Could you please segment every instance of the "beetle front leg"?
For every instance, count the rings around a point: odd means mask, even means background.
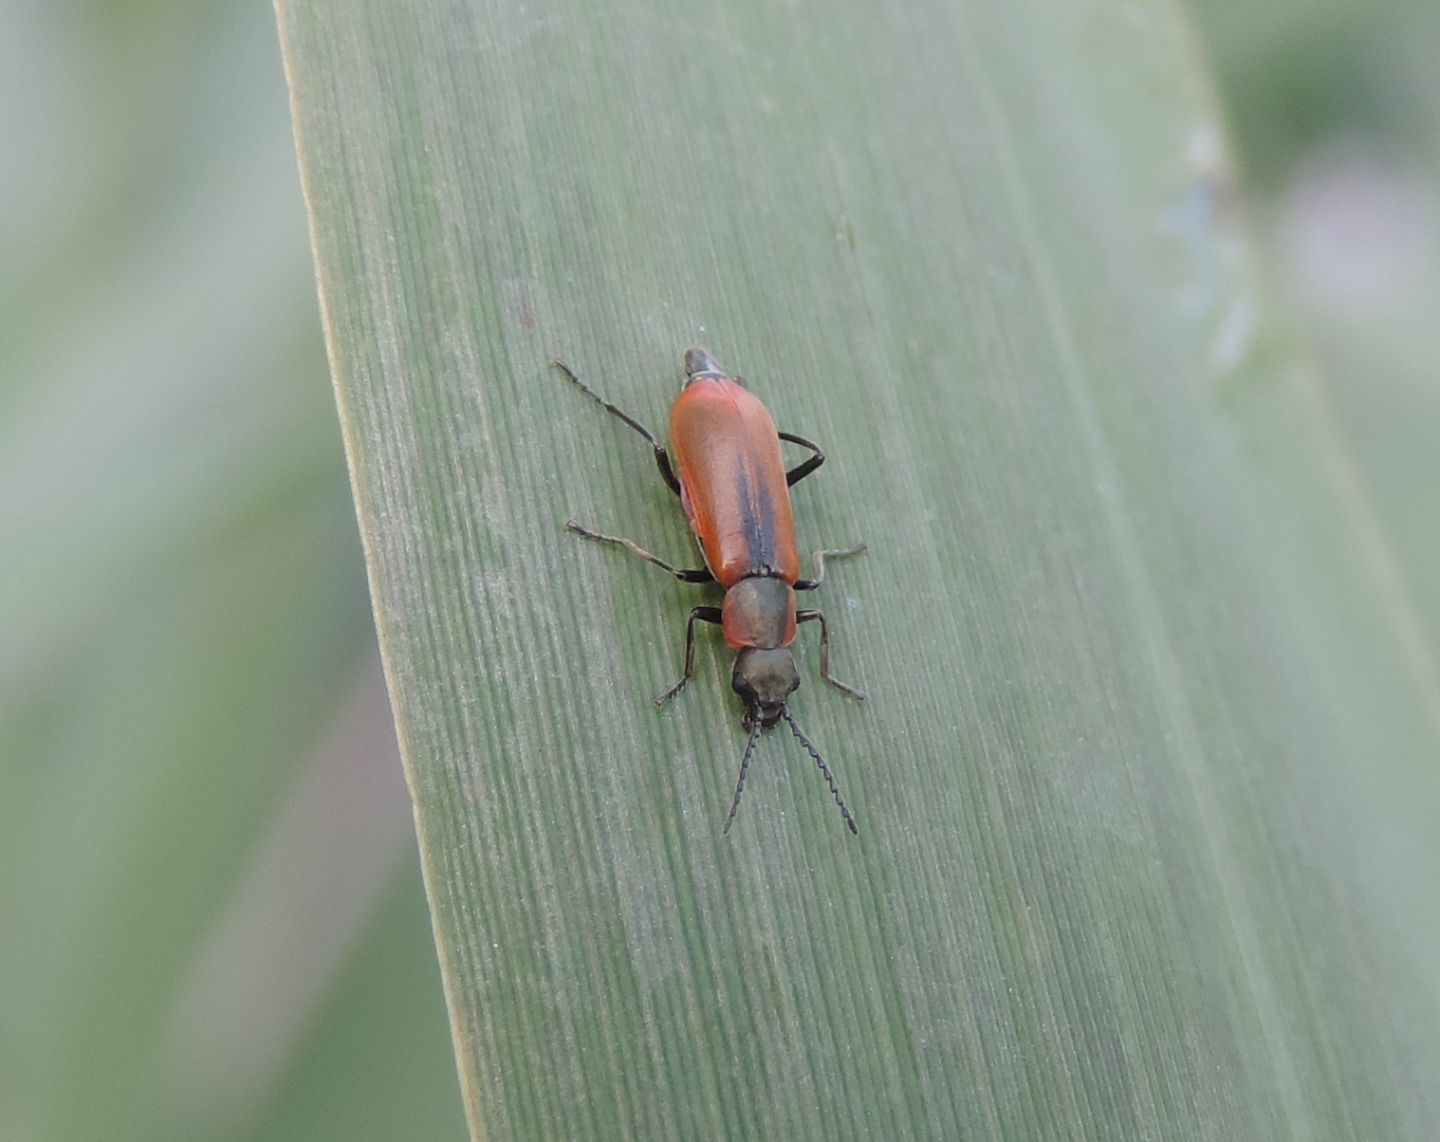
[[[644,549],[628,538],[608,536],[586,528],[572,519],[565,524],[567,530],[583,538],[623,548],[633,555],[655,565],[683,582],[692,583],[705,583],[713,581],[713,576],[708,568],[688,569],[678,568]]]
[[[684,668],[683,675],[677,683],[664,693],[655,699],[656,706],[661,709],[682,691],[694,675],[695,638],[694,634],[696,621],[702,621],[719,625],[722,621],[722,613],[720,608],[712,606],[697,606],[691,610],[687,623]]]
[[[818,610],[800,610],[796,612],[796,623],[816,621],[820,624],[821,633],[820,644],[820,672],[825,681],[848,696],[859,701],[866,701],[866,695],[834,678],[829,671],[829,651],[828,628],[824,615]]]

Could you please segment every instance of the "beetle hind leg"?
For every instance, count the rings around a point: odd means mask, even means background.
[[[825,455],[817,444],[796,434],[782,431],[777,433],[779,439],[797,444],[811,451],[812,455],[786,473],[787,486],[792,486],[811,474],[825,462]]]
[[[678,495],[682,492],[672,467],[667,450],[654,434],[639,421],[602,397],[587,385],[567,364],[557,358],[551,361],[551,366],[559,370],[579,389],[602,407],[645,438],[652,447],[660,474],[672,491]]]

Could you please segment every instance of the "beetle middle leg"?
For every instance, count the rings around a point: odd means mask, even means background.
[[[662,477],[675,494],[681,494],[680,484],[675,475],[666,449],[653,433],[641,423],[594,391],[563,361],[554,358],[550,364],[559,370],[584,393],[645,438],[653,448],[658,469]]]
[[[824,579],[824,562],[826,558],[839,558],[852,556],[867,551],[867,546],[863,541],[845,549],[822,549],[813,553],[812,557],[815,573],[813,578],[797,580],[793,585],[794,590],[812,590],[820,586]]]
[[[656,708],[662,708],[684,689],[693,676],[695,651],[695,622],[702,621],[718,625],[722,623],[722,613],[720,608],[712,606],[697,606],[692,609],[687,623],[684,668],[682,676],[676,684],[655,699]]]
[[[816,621],[820,624],[821,635],[820,640],[820,672],[825,681],[848,696],[859,701],[866,701],[866,695],[834,678],[829,671],[829,651],[828,628],[824,615],[818,610],[800,610],[796,612],[796,623]]]
[[[713,581],[713,576],[708,568],[687,569],[678,568],[643,548],[628,538],[609,536],[588,529],[571,519],[565,524],[567,530],[583,538],[623,548],[633,555],[655,565],[683,582],[692,583],[705,583]]]

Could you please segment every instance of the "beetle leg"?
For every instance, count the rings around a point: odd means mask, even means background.
[[[704,583],[713,581],[713,576],[708,568],[686,569],[676,567],[644,549],[630,539],[605,535],[589,530],[572,519],[565,524],[567,530],[581,537],[614,546],[622,547],[632,554],[660,568],[683,582],[692,583]]]
[[[571,382],[605,409],[644,437],[653,448],[658,469],[662,477],[675,494],[680,495],[680,484],[674,473],[667,451],[663,445],[648,428],[613,404],[607,401],[583,382],[569,366],[559,359],[551,360],[551,365],[564,373]]]
[[[814,578],[797,580],[793,585],[794,590],[812,590],[818,587],[824,580],[824,562],[826,558],[839,558],[852,556],[867,551],[867,546],[863,541],[849,548],[843,549],[825,549],[817,551],[812,554],[812,561],[815,571]]]
[[[807,439],[792,433],[780,431],[778,435],[780,439],[800,445],[810,450],[814,454],[786,473],[787,486],[792,486],[819,468],[825,462],[825,457],[819,446]]]
[[[829,671],[829,651],[828,628],[824,615],[818,610],[800,610],[796,612],[796,623],[819,621],[821,631],[820,646],[820,672],[825,681],[848,696],[859,701],[867,700],[865,694],[841,682],[832,676]]]
[[[682,691],[691,679],[694,672],[695,622],[701,621],[719,625],[722,621],[722,613],[720,608],[712,606],[697,606],[691,610],[686,629],[686,639],[684,669],[683,675],[676,684],[655,699],[656,708],[662,708]]]

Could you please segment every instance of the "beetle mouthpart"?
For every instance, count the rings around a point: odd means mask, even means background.
[[[780,707],[773,705],[768,705],[752,697],[750,703],[743,712],[741,720],[743,728],[748,732],[757,724],[762,730],[768,730],[774,727],[780,720],[781,716]]]
[[[684,366],[688,378],[701,373],[715,373],[723,375],[723,371],[718,363],[706,349],[697,346],[687,350],[684,359]]]

